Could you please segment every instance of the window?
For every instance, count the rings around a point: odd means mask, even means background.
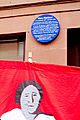
[[[21,61],[25,60],[24,52],[25,48],[24,49],[25,37],[25,33],[15,33],[17,34],[12,34],[0,35],[0,60],[21,60]]]
[[[73,29],[68,29],[67,32],[67,65],[74,66],[80,66],[80,28],[71,28]]]

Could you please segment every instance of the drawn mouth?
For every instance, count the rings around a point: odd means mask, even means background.
[[[33,105],[29,105],[29,107],[35,107]]]

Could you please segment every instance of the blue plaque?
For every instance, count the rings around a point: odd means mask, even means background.
[[[35,39],[36,40],[39,42],[43,43],[47,43],[53,41],[58,35],[60,31],[60,25],[58,21],[53,15],[45,14],[43,15],[42,15],[35,19],[31,27],[31,31],[32,35]]]

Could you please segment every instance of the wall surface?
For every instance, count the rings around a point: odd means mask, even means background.
[[[0,10],[0,34],[8,34],[13,33],[26,32],[25,52],[25,61],[29,60],[28,59],[28,54],[31,50],[32,54],[32,57],[34,62],[46,63],[50,63],[63,65],[67,65],[67,29],[70,28],[79,28],[80,26],[80,2],[75,2],[73,3],[60,4],[46,5],[35,6],[21,7],[8,9]],[[39,15],[44,14],[44,13],[48,13],[56,17],[58,20],[60,24],[60,33],[58,37],[52,42],[48,44],[45,45],[37,42],[32,36],[31,31],[31,26],[33,22]],[[0,0],[0,4],[6,3],[4,2],[6,1],[2,0],[5,1],[1,3],[1,1]],[[9,5],[9,2],[11,1],[7,0],[6,4],[7,2]],[[15,0],[14,0],[14,4],[15,2]],[[18,3],[19,0],[17,0]],[[21,0],[19,1],[23,2]],[[26,0],[27,3],[28,0]]]
[[[0,6],[6,6],[15,5],[26,4],[37,3],[49,1],[57,1],[55,0],[34,0],[36,1],[32,0],[6,0],[6,3],[5,0],[0,0]]]

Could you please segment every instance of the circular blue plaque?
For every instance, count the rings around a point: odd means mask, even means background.
[[[47,43],[53,41],[58,35],[60,31],[60,25],[58,21],[53,15],[45,14],[43,15],[42,15],[35,19],[31,27],[31,31],[32,35],[35,39],[36,40],[39,42],[43,43]]]

